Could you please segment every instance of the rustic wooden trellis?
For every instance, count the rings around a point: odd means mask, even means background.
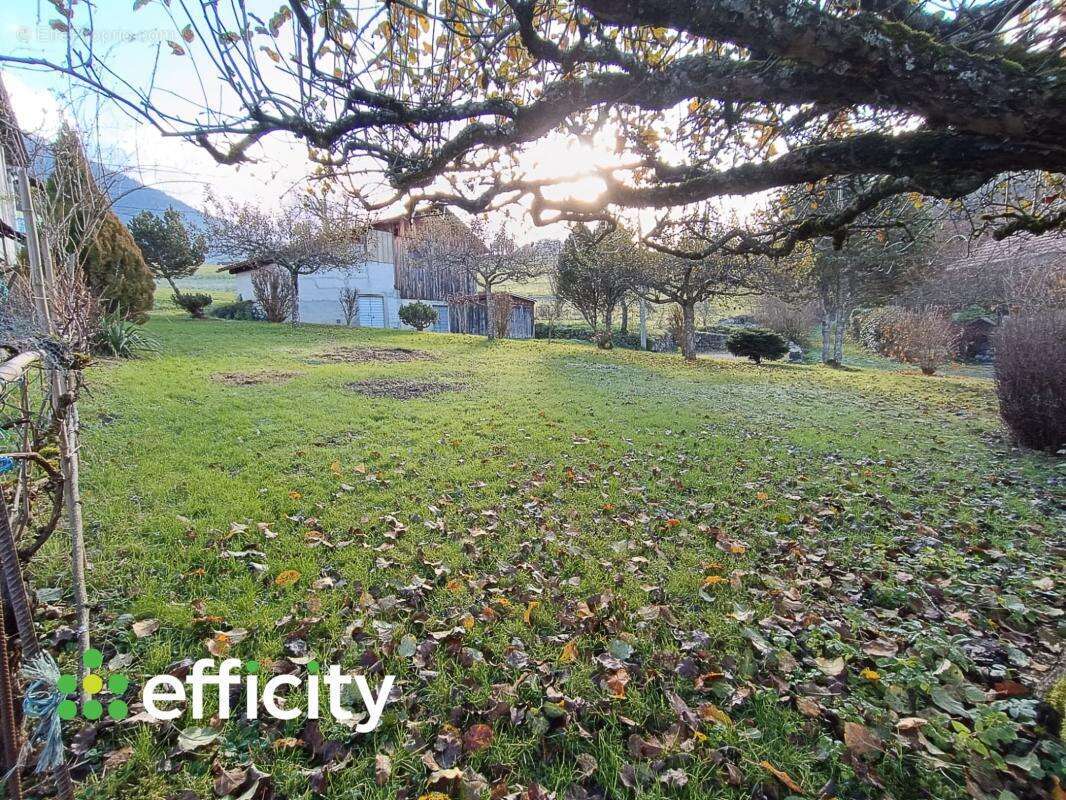
[[[30,334],[21,338],[14,354],[0,365],[0,468],[15,478],[0,485],[0,585],[4,602],[0,606],[0,711],[6,798],[22,798],[21,768],[26,759],[15,677],[16,665],[29,663],[41,655],[22,567],[64,521],[70,537],[77,636],[81,654],[89,648],[89,626],[85,579],[84,533],[79,485],[79,421],[77,401],[80,378],[76,360],[53,318],[52,308],[57,286],[51,248],[35,217],[32,186],[27,169],[18,170],[19,198],[26,225],[25,241],[28,258],[28,279],[25,283],[32,320]],[[51,764],[56,797],[73,800],[73,785],[66,763]]]

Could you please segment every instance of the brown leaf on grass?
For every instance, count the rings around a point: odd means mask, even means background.
[[[132,628],[133,632],[138,639],[147,637],[157,632],[161,625],[160,620],[152,618],[138,621],[133,623]]]
[[[822,707],[815,699],[808,697],[801,696],[796,698],[796,705],[798,710],[804,715],[812,718],[821,716],[822,711]]]
[[[279,587],[288,587],[293,585],[298,582],[301,576],[301,572],[291,569],[283,571],[277,575],[274,581],[275,585]]]
[[[133,751],[132,747],[127,746],[111,752],[103,759],[103,770],[105,773],[110,770],[118,768],[126,764],[133,757]]]
[[[732,726],[733,722],[730,716],[716,705],[709,703],[704,703],[698,707],[697,712],[702,720],[707,721],[712,721],[725,726]]]
[[[523,614],[523,620],[525,624],[530,625],[532,620],[532,615],[535,609],[540,605],[540,601],[529,601],[526,609]]]
[[[819,657],[815,659],[816,665],[821,672],[830,677],[835,677],[840,675],[843,671],[845,666],[842,658],[838,657],[832,659]]]
[[[463,737],[463,743],[464,749],[468,752],[477,752],[490,746],[494,737],[494,732],[491,726],[483,723],[477,723],[468,728]]]
[[[392,766],[390,757],[382,753],[375,756],[375,782],[378,786],[382,786],[387,783],[391,775]]]
[[[605,683],[607,687],[613,697],[621,699],[625,697],[626,691],[626,687],[630,679],[629,672],[623,668],[612,673]]]
[[[576,641],[571,640],[564,646],[559,659],[561,663],[570,663],[576,660],[578,655],[578,651]]]
[[[898,650],[897,644],[890,640],[882,638],[877,638],[863,645],[862,649],[865,654],[872,657],[891,657],[895,656]]]
[[[246,769],[239,767],[227,770],[223,768],[216,761],[214,768],[215,777],[213,783],[213,791],[217,797],[224,797],[233,793],[244,784],[248,777]]]
[[[899,719],[896,725],[897,731],[904,734],[911,733],[917,731],[922,727],[927,724],[927,720],[919,717],[907,717]]]
[[[844,722],[844,742],[849,751],[857,757],[872,759],[882,752],[883,746],[880,736],[862,724],[853,722]]]
[[[791,791],[803,795],[807,795],[804,789],[786,772],[777,768],[768,761],[765,760],[760,762],[760,766],[766,771],[772,775]]]

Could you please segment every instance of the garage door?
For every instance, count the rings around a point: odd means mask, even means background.
[[[368,296],[359,296],[358,301],[358,321],[360,326],[369,327],[381,328],[385,327],[384,301],[383,297]]]

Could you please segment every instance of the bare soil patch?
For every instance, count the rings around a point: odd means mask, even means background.
[[[382,379],[367,379],[346,384],[348,389],[367,396],[402,400],[413,399],[448,392],[460,392],[465,390],[465,384],[428,380]]]
[[[286,382],[296,377],[299,373],[291,371],[275,371],[266,370],[253,372],[236,372],[218,373],[213,376],[214,380],[228,386],[249,386],[265,384],[278,384]]]
[[[398,347],[391,348],[373,347],[360,348],[356,347],[338,346],[318,354],[314,358],[313,363],[366,363],[370,362],[393,363],[433,359],[432,355],[425,351],[414,349]]]

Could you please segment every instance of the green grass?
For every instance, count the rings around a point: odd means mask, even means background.
[[[216,264],[205,264],[198,268],[194,275],[176,281],[179,290],[191,293],[205,293],[211,295],[215,304],[231,302],[237,299],[235,276],[225,273],[220,273]],[[157,280],[154,307],[161,310],[171,310],[175,308],[173,301],[173,290],[165,280]]]
[[[691,367],[677,358],[569,344],[336,328],[188,320],[158,311],[147,329],[162,345],[157,357],[93,366],[83,407],[85,500],[95,641],[107,657],[130,653],[136,683],[184,657],[201,658],[214,630],[247,629],[232,653],[270,665],[304,646],[318,661],[354,668],[377,661],[399,678],[401,693],[372,737],[323,725],[351,756],[328,780],[328,798],[416,797],[430,789],[423,757],[449,731],[485,721],[496,731],[492,745],[457,762],[491,782],[560,792],[575,784],[613,796],[664,797],[750,797],[760,784],[787,795],[759,762],[784,770],[810,794],[834,780],[840,796],[879,797],[841,741],[842,720],[863,720],[890,742],[876,769],[895,797],[966,795],[958,730],[924,711],[944,658],[968,669],[963,642],[1009,626],[1033,662],[1050,658],[1037,641],[1052,628],[1048,596],[1032,583],[1054,572],[1061,507],[1052,496],[1062,471],[1052,460],[1007,448],[988,381],[965,377],[922,377],[896,371],[702,361]],[[162,800],[186,789],[211,797],[211,759],[227,767],[252,762],[271,776],[279,797],[311,798],[307,772],[322,764],[306,747],[285,744],[300,728],[261,721],[227,724],[218,743],[197,756],[168,759],[175,729],[119,726],[105,731],[87,757],[91,765],[123,744],[133,748],[128,762],[88,777],[83,797]],[[382,377],[453,382],[464,390],[411,400],[364,397],[345,388],[352,381]],[[421,348],[434,357],[405,363],[324,364],[319,354],[337,345]],[[894,720],[921,712],[946,739],[939,763],[894,739]],[[678,721],[672,691],[693,709],[712,703],[729,712],[733,726],[702,720],[671,743]],[[67,586],[68,568],[57,538],[33,565],[33,586]],[[616,639],[632,646],[624,698],[613,697],[602,682],[618,665],[602,659]],[[899,657],[875,659],[862,653],[862,642],[888,630],[903,645]],[[283,382],[231,387],[217,375],[267,371],[293,373]],[[831,712],[813,720],[797,711],[794,696],[815,696]],[[130,617],[162,620],[158,634],[138,640],[129,630]],[[1019,599],[1026,619],[1009,620],[991,588]],[[847,664],[840,677],[825,678],[814,659],[841,655]],[[375,754],[391,753],[392,774],[380,787],[373,782]],[[1013,720],[1020,742],[1044,736],[1031,721]],[[407,633],[421,645],[417,662],[396,652]],[[642,756],[640,741],[666,742],[663,757]],[[286,569],[301,573],[296,585],[280,588],[273,580]],[[670,768],[686,776],[683,788],[659,778]],[[774,667],[788,652],[798,664],[793,674]],[[972,614],[966,625],[949,616],[954,609]]]

